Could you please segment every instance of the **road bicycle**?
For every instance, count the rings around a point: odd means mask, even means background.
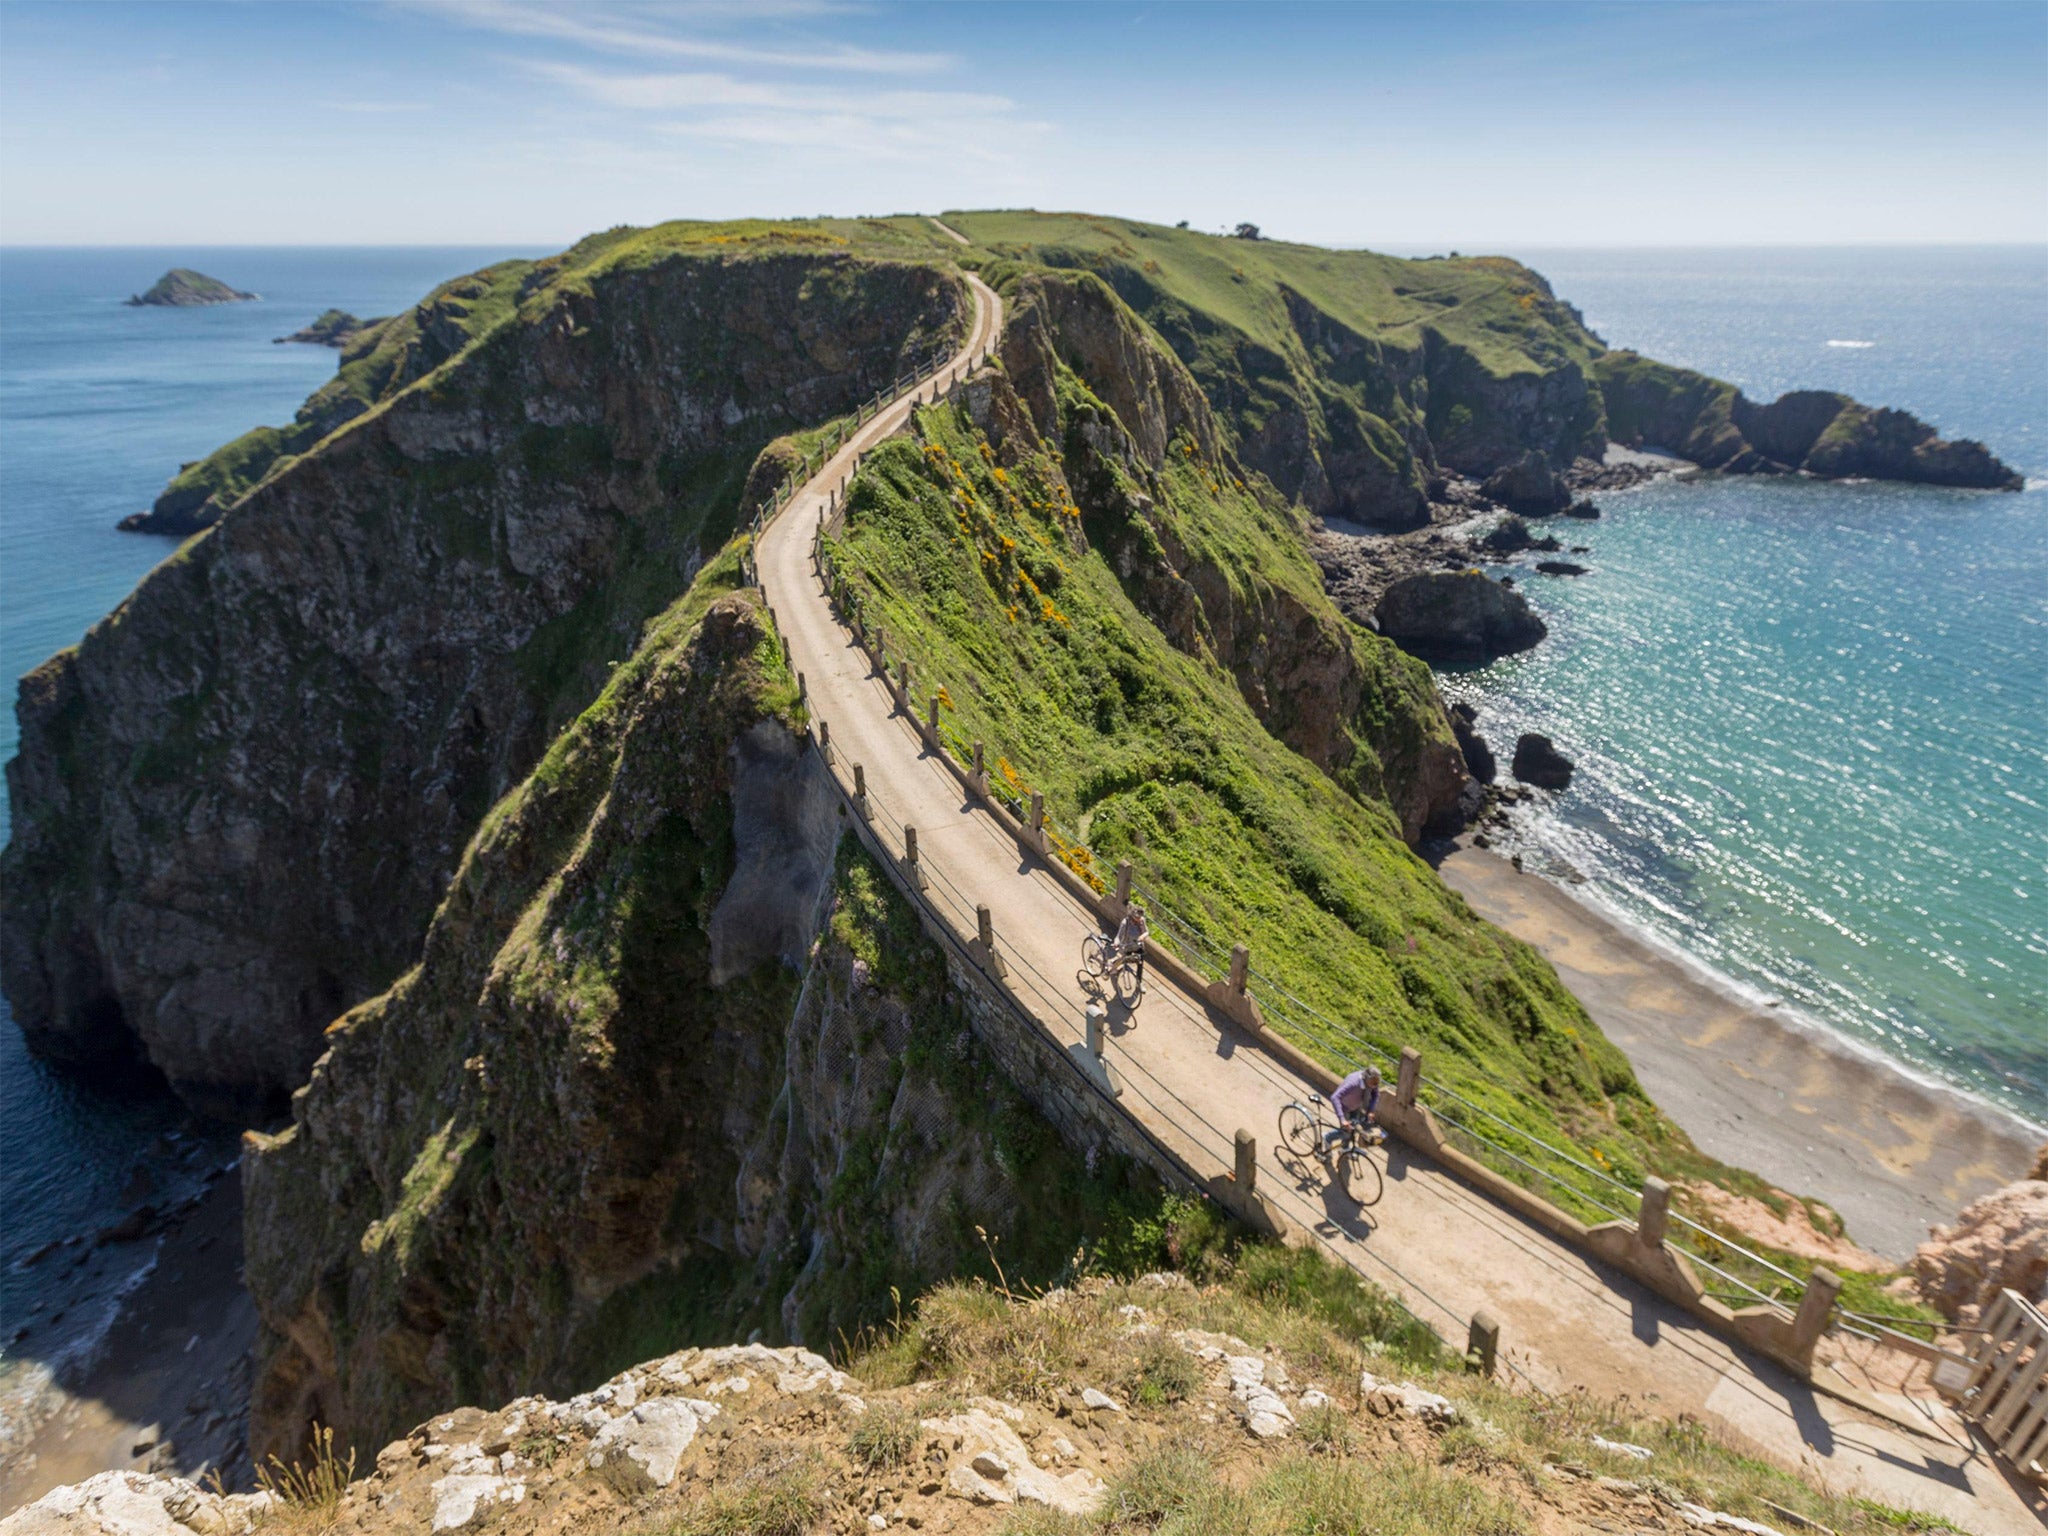
[[[1372,1153],[1383,1145],[1386,1133],[1377,1126],[1337,1125],[1325,1100],[1288,1102],[1279,1112],[1278,1127],[1282,1144],[1303,1162],[1334,1152],[1333,1171],[1350,1197],[1360,1208],[1377,1204],[1384,1191],[1383,1173]]]
[[[1084,937],[1080,978],[1085,988],[1098,989],[1105,983],[1116,999],[1130,1009],[1135,1009],[1143,998],[1142,976],[1138,961],[1120,950],[1113,936],[1097,932]]]

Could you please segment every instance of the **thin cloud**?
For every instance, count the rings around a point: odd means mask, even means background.
[[[324,109],[347,113],[366,115],[391,115],[421,113],[430,110],[430,103],[410,101],[349,100],[330,100],[319,103]]]
[[[662,25],[677,18],[704,23],[721,17],[758,21],[764,17],[825,15],[830,8],[813,5],[715,6],[653,12],[635,7],[600,6],[556,7],[523,0],[395,0],[408,8],[428,12],[462,25],[506,35],[570,43],[603,52],[691,59],[722,64],[869,74],[926,74],[955,67],[957,61],[946,54],[881,50],[822,40],[799,47],[772,48],[719,39]]]
[[[1009,97],[990,93],[918,90],[845,90],[744,79],[723,72],[615,73],[569,64],[524,61],[521,67],[609,107],[656,112],[727,107],[753,108],[802,115],[842,113],[881,118],[1005,116],[1018,107]]]

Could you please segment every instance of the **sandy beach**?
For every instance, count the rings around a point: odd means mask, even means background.
[[[1479,914],[1542,952],[1612,1040],[1626,1052],[1650,1095],[1708,1154],[1758,1173],[1789,1192],[1821,1198],[1840,1212],[1854,1241],[1895,1261],[1908,1259],[1931,1225],[1948,1222],[1969,1201],[2022,1175],[2042,1137],[2014,1119],[1913,1078],[1781,1013],[1749,1006],[1561,889],[1488,852],[1462,845],[1439,865],[1441,875]]]
[[[77,1380],[58,1380],[54,1410],[37,1428],[22,1453],[0,1468],[0,1516],[51,1490],[110,1469],[158,1470],[198,1479],[217,1468],[231,1487],[248,1482],[245,1443],[248,1370],[256,1329],[255,1309],[242,1283],[241,1197],[238,1175],[230,1171],[164,1236],[155,1268],[127,1303],[99,1353],[99,1363]]]

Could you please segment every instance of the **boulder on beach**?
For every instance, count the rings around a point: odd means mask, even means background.
[[[1498,469],[1485,480],[1481,489],[1486,496],[1522,516],[1547,517],[1566,511],[1573,504],[1570,489],[1552,468],[1547,457],[1540,450],[1530,449],[1518,459]]]
[[[164,274],[151,288],[124,301],[130,306],[192,307],[258,300],[258,294],[235,289],[219,280],[190,269],[174,268]]]
[[[1428,661],[1479,662],[1532,647],[1547,634],[1547,629],[1521,594],[1475,570],[1459,572],[1431,572],[1408,576],[1389,585],[1374,614],[1380,632],[1407,651]]]
[[[1539,788],[1562,790],[1568,787],[1573,773],[1573,763],[1556,749],[1549,737],[1538,733],[1525,733],[1518,738],[1510,769],[1515,779]]]

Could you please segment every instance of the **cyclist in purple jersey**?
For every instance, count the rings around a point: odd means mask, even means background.
[[[1345,1077],[1331,1094],[1329,1100],[1338,1120],[1338,1126],[1325,1134],[1325,1146],[1333,1145],[1344,1137],[1344,1126],[1351,1125],[1363,1129],[1373,1123],[1381,1088],[1381,1073],[1377,1067],[1366,1066]]]

